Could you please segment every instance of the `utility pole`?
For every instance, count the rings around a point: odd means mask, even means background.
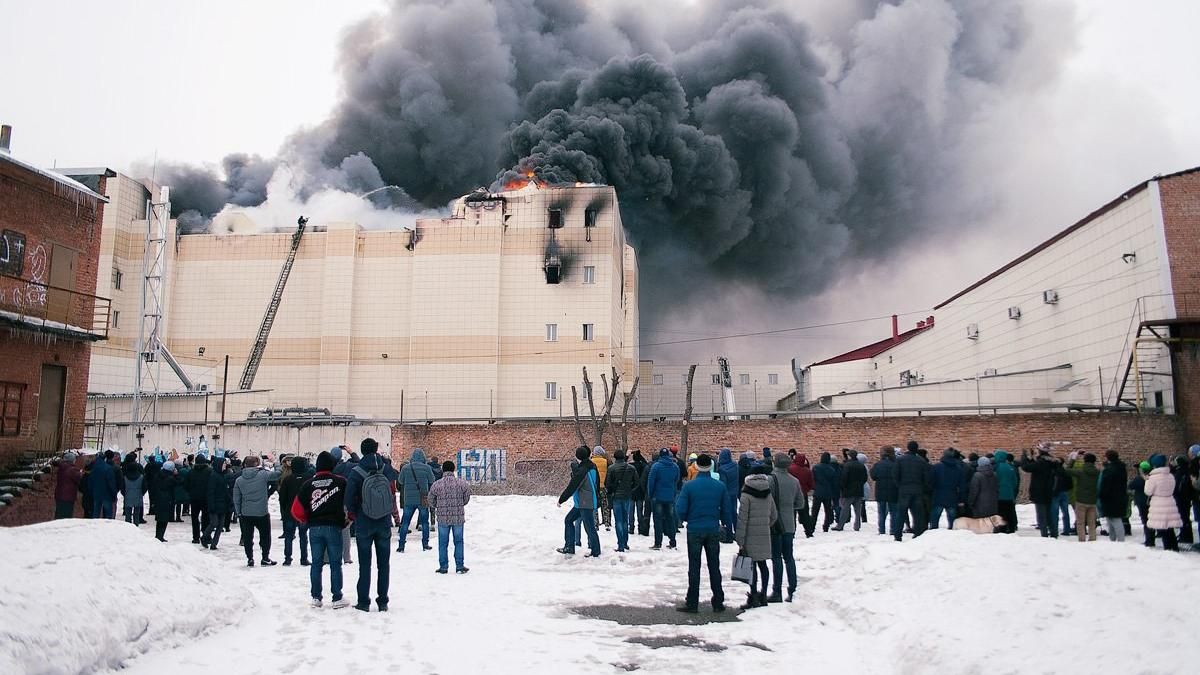
[[[224,371],[222,387],[222,393],[220,413],[220,424],[218,429],[218,433],[213,435],[213,440],[216,441],[214,451],[222,447],[220,441],[225,423],[227,394],[228,388],[229,360],[229,355],[225,355],[224,364]]]

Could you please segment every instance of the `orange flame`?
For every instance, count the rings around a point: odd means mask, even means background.
[[[527,169],[522,172],[522,177],[511,180],[505,183],[503,187],[503,191],[512,191],[521,189],[532,183],[538,188],[540,185],[535,176],[535,172],[531,169]]]

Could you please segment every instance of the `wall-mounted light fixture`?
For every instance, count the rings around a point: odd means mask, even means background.
[[[199,347],[198,348],[198,355],[200,356],[204,356],[205,352],[205,347],[201,346]]]
[[[1136,252],[1129,252],[1131,253],[1126,253],[1121,256],[1123,261],[1127,264],[1132,264],[1136,262],[1137,257]]]

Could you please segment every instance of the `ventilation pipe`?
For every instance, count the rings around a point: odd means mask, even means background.
[[[898,326],[898,315],[893,314],[891,318],[892,322],[892,340],[894,341],[898,340],[899,333]]]
[[[0,125],[0,153],[6,154],[10,154],[10,150],[12,133],[12,129],[11,125],[4,124],[6,125]]]

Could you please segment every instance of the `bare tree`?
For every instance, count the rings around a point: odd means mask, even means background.
[[[573,384],[571,388],[572,393],[573,413],[574,426],[579,443],[580,446],[587,446],[586,440],[582,431],[578,404],[576,387]]]
[[[611,412],[619,389],[620,377],[615,368],[612,369],[612,377],[611,390],[605,375],[601,374],[602,382],[604,386],[605,396],[605,403],[603,413],[597,425],[597,444],[602,446],[602,438],[604,433],[611,421]]]
[[[593,394],[593,385],[589,378],[585,365],[582,369],[585,393],[589,409],[590,418],[595,436],[599,439],[600,435],[600,431],[598,421],[595,410]],[[596,441],[599,445],[599,440]]]
[[[686,400],[681,433],[680,456],[686,458],[688,454],[688,440],[689,424],[693,408],[692,400],[694,375],[697,365],[693,364],[689,368],[686,385]]]
[[[630,404],[635,398],[640,379],[640,375],[635,377],[633,384],[629,392],[621,392],[624,399],[621,426],[621,449],[628,454],[628,421],[627,421]]]

